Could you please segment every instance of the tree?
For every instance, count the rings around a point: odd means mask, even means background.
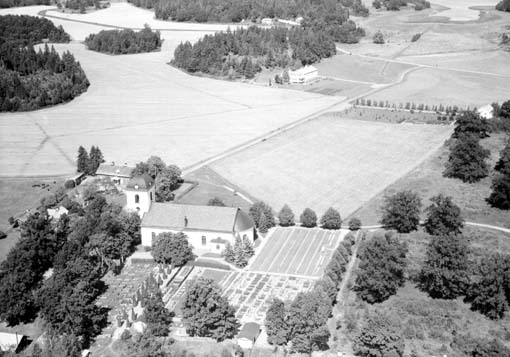
[[[469,263],[468,258],[469,250],[467,244],[461,235],[432,236],[432,238],[427,249],[426,258],[419,275],[419,287],[433,298],[453,299],[465,293],[468,280],[468,275]]]
[[[510,140],[505,147],[500,153],[500,157],[494,169],[499,172],[503,174],[506,173],[510,174]]]
[[[330,335],[326,325],[327,321],[330,316],[332,307],[331,302],[327,294],[321,289],[317,289],[309,292],[299,293],[289,306],[288,313],[288,325],[290,328],[290,332],[289,336],[292,344],[292,351],[300,353],[310,353],[313,351],[329,349],[327,344]]]
[[[359,332],[354,339],[353,350],[356,355],[367,357],[403,356],[405,347],[404,337],[401,334],[401,326],[397,319],[389,316],[382,312],[376,310],[368,315]]]
[[[103,155],[99,147],[92,146],[90,150],[90,154],[88,170],[88,174],[93,175],[95,175],[97,170],[101,163],[105,162]]]
[[[417,194],[409,190],[406,190],[395,193],[393,196],[385,197],[385,202],[383,208],[383,214],[381,222],[386,229],[394,229],[401,233],[408,233],[417,229],[420,220],[421,200]]]
[[[260,217],[258,225],[258,228],[261,233],[267,233],[270,227],[270,225],[267,218],[266,219],[266,215],[262,214]]]
[[[147,173],[154,179],[166,169],[167,167],[166,163],[159,157],[157,156],[150,156],[148,160],[147,161]],[[180,176],[180,172],[179,175],[177,176]]]
[[[270,228],[275,226],[275,220],[272,208],[263,201],[258,201],[251,206],[249,210],[249,214],[253,220],[257,228],[260,228],[261,224],[261,217],[264,216],[266,227]]]
[[[494,178],[491,186],[492,190],[491,195],[487,198],[487,202],[492,206],[504,210],[510,210],[510,172],[506,172],[508,173],[498,175]]]
[[[286,227],[288,226],[292,226],[296,223],[294,221],[295,217],[293,212],[290,207],[286,204],[285,204],[280,211],[278,215],[279,221],[280,226]]]
[[[490,151],[483,148],[480,144],[478,138],[473,135],[460,135],[459,137],[450,149],[450,153],[443,176],[461,179],[464,182],[473,183],[480,180],[488,175],[488,166],[485,160],[490,156]]]
[[[78,150],[77,165],[77,171],[79,172],[88,173],[89,167],[90,165],[89,160],[89,156],[86,150],[86,149],[81,146],[80,146]]]
[[[146,300],[143,314],[144,320],[147,324],[148,333],[152,335],[164,337],[168,335],[169,331],[169,327],[172,321],[172,318],[174,314],[167,310],[164,305],[161,292],[158,286],[155,286],[150,289],[148,298]]]
[[[349,228],[351,231],[355,231],[360,229],[362,225],[362,223],[360,219],[353,217],[355,218],[351,218],[348,223]]]
[[[373,43],[378,44],[383,44],[385,43],[384,36],[381,31],[378,31],[374,34],[373,39]]]
[[[341,218],[340,213],[336,210],[334,208],[330,207],[324,214],[321,218],[320,222],[323,229],[331,229],[336,230],[341,228],[342,219]]]
[[[509,309],[510,287],[510,256],[505,256],[499,253],[495,253],[483,257],[476,270],[475,275],[475,281],[471,283],[469,289],[466,290],[466,300],[470,302],[473,310],[478,311],[492,319],[499,319],[503,317],[505,313]]]
[[[287,344],[289,340],[289,327],[286,320],[286,315],[287,315],[284,302],[277,298],[274,298],[271,302],[267,311],[266,314],[264,325],[266,327],[267,337],[268,343],[272,345],[281,346]]]
[[[510,0],[502,0],[495,6],[496,10],[510,12]],[[510,105],[509,101],[508,100],[506,103],[509,103],[509,107]],[[510,108],[509,111],[510,113]]]
[[[460,114],[456,120],[455,125],[454,133],[452,135],[453,138],[459,138],[465,135],[473,135],[478,138],[482,139],[488,137],[489,126],[487,120],[481,117],[478,112],[474,111],[465,111]]]
[[[224,202],[219,198],[218,197],[214,197],[209,200],[207,205],[210,206],[219,206],[221,207],[226,206]]]
[[[164,202],[173,200],[174,196],[172,191],[177,188],[180,180],[181,171],[178,167],[174,165],[170,165],[162,170],[156,177],[156,202]],[[152,168],[153,172],[157,169]],[[149,172],[151,169],[151,165],[149,167]]]
[[[232,338],[237,335],[240,326],[235,316],[235,308],[229,304],[228,300],[222,296],[219,286],[211,279],[201,278],[191,281],[184,298],[182,310],[183,321],[187,332],[190,336],[209,337],[216,339],[218,342],[227,339]]]
[[[242,240],[242,247],[243,255],[248,258],[247,259],[251,258],[254,254],[255,253],[254,248],[252,243],[246,235]]]
[[[300,218],[301,226],[309,228],[315,227],[317,224],[317,216],[315,212],[311,209],[306,207],[300,216]]]
[[[403,285],[405,281],[404,275],[406,264],[407,245],[400,242],[388,232],[384,235],[377,235],[367,242],[362,249],[360,255],[359,272],[356,279],[354,289],[360,298],[370,303],[380,303],[396,293],[399,287]]]
[[[427,217],[424,224],[425,229],[429,235],[437,235],[460,234],[464,224],[464,220],[461,215],[461,211],[459,207],[452,202],[452,198],[449,196],[444,196],[440,194],[429,199],[434,203],[425,209],[427,213]]]
[[[235,259],[235,253],[230,243],[227,243],[223,252],[222,251],[222,255],[226,261],[230,263],[234,263]]]
[[[128,357],[170,357],[167,353],[163,351],[163,344],[161,340],[157,338],[153,335],[146,329],[142,334],[136,334],[128,341],[127,345],[127,349],[129,353]]]
[[[34,349],[32,353],[32,357],[80,357],[82,356],[81,352],[83,348],[80,339],[75,335],[70,334],[56,335],[51,335],[51,333],[47,333],[43,346],[41,347],[37,344],[34,345]]]
[[[170,264],[174,266],[183,266],[189,261],[191,261],[195,259],[191,246],[188,241],[188,237],[182,232],[177,233],[165,232],[157,235],[154,242],[152,242],[152,248],[151,253],[157,263]]]

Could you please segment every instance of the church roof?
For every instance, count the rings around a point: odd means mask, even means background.
[[[141,226],[146,227],[170,229],[180,230],[184,231],[189,230],[198,230],[224,232],[243,231],[252,228],[254,225],[250,217],[244,212],[238,208],[232,207],[209,206],[187,205],[164,203],[152,203],[149,212],[145,213],[142,220]]]
[[[132,167],[125,165],[116,165],[113,163],[101,163],[96,171],[96,175],[112,176],[121,177],[125,177],[130,178],[134,167]]]
[[[151,176],[146,173],[143,173],[145,174],[135,176],[130,179],[126,187],[126,189],[137,190],[143,190],[150,189],[154,184],[154,180]]]

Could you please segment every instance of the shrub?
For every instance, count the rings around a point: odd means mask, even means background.
[[[378,44],[384,44],[385,42],[384,37],[381,31],[378,31],[374,34],[373,39],[373,43]]]
[[[75,187],[75,182],[72,180],[66,180],[64,184],[64,188],[69,189],[71,189]]]
[[[226,206],[224,202],[220,198],[216,197],[209,199],[207,206],[219,206],[221,207]]]
[[[369,315],[359,332],[355,337],[353,348],[355,355],[370,357],[374,356],[393,356],[398,357],[403,356],[405,346],[404,339],[401,334],[401,326],[398,320],[379,311],[375,311]]]
[[[422,34],[421,33],[417,33],[415,34],[414,34],[411,40],[411,42],[415,42],[419,40],[420,39]]]
[[[362,224],[361,220],[357,218],[351,218],[348,223],[349,228],[351,231],[355,231],[360,229]]]

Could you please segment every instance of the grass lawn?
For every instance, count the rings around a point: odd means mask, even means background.
[[[469,221],[495,225],[510,228],[510,211],[501,210],[490,207],[485,201],[491,191],[490,186],[494,172],[491,168],[490,176],[476,183],[468,184],[456,179],[442,177],[444,166],[447,161],[449,152],[445,146],[412,171],[389,186],[350,216],[360,218],[365,226],[377,224],[381,216],[384,196],[393,194],[402,190],[413,190],[421,196],[424,208],[431,204],[429,198],[440,193],[454,197],[453,201],[461,208],[464,218]],[[492,169],[499,158],[499,153],[504,147],[507,140],[505,134],[492,134],[490,138],[482,140],[482,145],[486,148],[491,150],[489,165]]]
[[[175,203],[201,205],[207,205],[209,200],[215,197],[219,198],[224,202],[226,206],[239,207],[247,213],[251,205],[258,200],[227,180],[209,167],[205,166],[191,173],[184,178],[187,180],[199,182],[197,186],[177,200]]]

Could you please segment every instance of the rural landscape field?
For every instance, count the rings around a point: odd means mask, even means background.
[[[510,356],[510,0],[0,0],[0,197],[4,203],[0,211],[0,355],[73,357],[84,356],[214,356],[475,357]]]

